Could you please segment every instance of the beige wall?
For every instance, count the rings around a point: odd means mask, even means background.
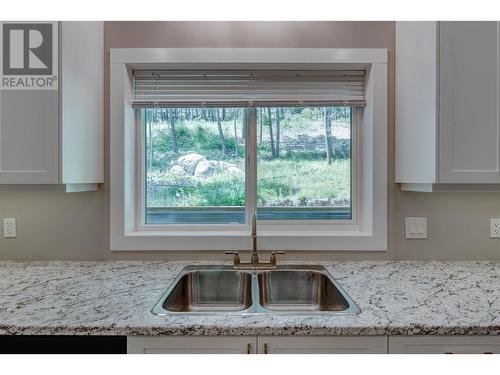
[[[500,217],[500,193],[402,193],[394,183],[394,34],[394,23],[390,22],[233,22],[110,22],[105,24],[105,65],[108,77],[109,48],[160,47],[253,47],[334,48],[387,48],[389,52],[389,208],[389,252],[298,252],[288,255],[287,259],[493,259],[500,260],[500,240],[488,239],[489,217]],[[0,239],[0,259],[98,260],[141,259],[223,259],[223,254],[215,252],[108,252],[108,182],[99,193],[84,193],[70,194],[51,192],[0,192],[0,217],[16,217],[18,221],[18,238],[10,240]],[[429,221],[429,238],[425,240],[404,240],[404,217],[410,215],[427,216]],[[108,108],[108,96],[109,88],[106,83],[106,108]],[[105,135],[108,142],[109,129],[106,124]],[[106,168],[108,164],[108,149],[106,145]],[[108,124],[108,110],[104,122]]]

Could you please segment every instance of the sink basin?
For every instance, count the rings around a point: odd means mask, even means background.
[[[349,303],[339,290],[333,283],[328,276],[321,272],[313,270],[276,270],[278,271],[264,272],[258,274],[260,298],[260,304],[266,309],[282,311],[284,310],[293,311],[343,311],[349,309]]]
[[[234,270],[229,266],[206,265],[185,267],[153,308],[152,313],[156,315],[195,315],[296,314],[354,315],[360,312],[357,306],[324,267],[313,265],[290,265],[280,266],[275,270]]]
[[[215,268],[216,269],[185,270],[180,278],[164,301],[162,306],[165,310],[175,312],[196,312],[238,311],[246,309],[250,307],[252,303],[251,282],[253,277],[250,273],[235,271],[231,269]]]

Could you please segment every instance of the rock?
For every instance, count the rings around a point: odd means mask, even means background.
[[[207,177],[211,176],[217,172],[219,168],[219,165],[217,161],[209,160],[201,160],[197,165],[194,172],[194,176],[197,177]]]
[[[205,156],[195,153],[191,153],[182,156],[178,158],[177,163],[180,166],[189,174],[193,174],[199,162],[206,160]]]
[[[174,166],[170,168],[170,172],[172,175],[181,176],[182,176],[186,174],[186,172],[182,166],[178,165],[174,165]]]
[[[234,164],[223,161],[219,161],[219,165],[221,169],[225,170],[230,168],[231,167],[238,167]]]
[[[237,175],[241,177],[244,177],[245,174],[244,173],[241,169],[235,166],[231,166],[227,168],[227,171],[230,173]]]

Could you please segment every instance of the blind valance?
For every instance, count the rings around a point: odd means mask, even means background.
[[[220,71],[198,71],[142,70],[134,70],[133,75],[133,107],[172,106],[243,106],[302,105],[340,105],[363,106],[365,102],[365,70],[336,70],[292,71],[288,70],[278,71],[238,71],[234,70]]]

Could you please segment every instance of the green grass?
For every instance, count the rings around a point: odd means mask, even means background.
[[[217,174],[206,179],[201,179],[189,176],[187,177],[169,176],[165,174],[149,173],[148,177],[157,183],[160,182],[160,186],[149,190],[150,184],[147,185],[148,191],[148,206],[153,207],[194,207],[198,206],[202,207],[219,206],[245,206],[245,189],[244,180],[232,174],[226,172]]]
[[[323,204],[348,205],[350,194],[350,165],[349,160],[336,160],[329,166],[325,160],[281,160],[258,161],[258,180],[257,187],[259,206],[315,206]],[[200,179],[193,177],[175,177],[166,175],[150,173],[150,176],[161,182],[162,187],[156,189],[149,194],[148,205],[152,207],[170,206],[185,207],[199,206],[203,207],[214,206],[245,206],[245,192],[244,179],[240,178],[229,173],[220,173],[206,179]]]
[[[280,160],[259,161],[257,170],[258,180],[257,189],[259,206],[281,206],[287,201],[299,202],[298,206],[315,205],[311,202],[329,199],[336,202],[348,201],[350,196],[350,160],[336,160],[329,166],[325,160]]]

